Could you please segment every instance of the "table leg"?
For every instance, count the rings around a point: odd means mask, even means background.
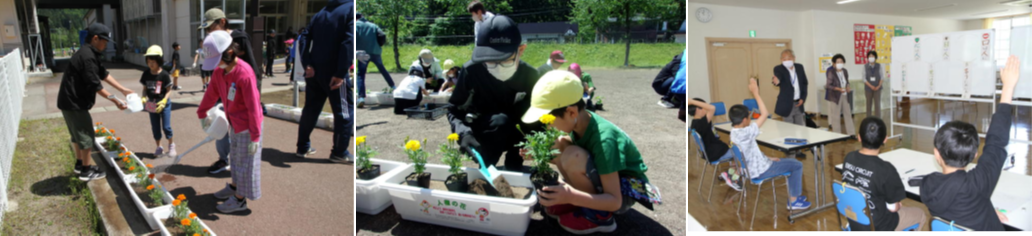
[[[794,222],[794,219],[814,213],[819,212],[827,208],[833,207],[834,203],[827,202],[825,198],[826,190],[824,184],[827,178],[824,175],[823,171],[825,167],[825,149],[824,145],[814,146],[812,150],[814,154],[815,186],[815,190],[816,196],[813,202],[813,207],[807,210],[793,214],[789,214],[788,218],[790,223]]]

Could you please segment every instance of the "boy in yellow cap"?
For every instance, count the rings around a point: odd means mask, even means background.
[[[651,210],[653,203],[661,203],[659,190],[650,184],[644,172],[648,169],[633,141],[620,128],[592,112],[586,110],[585,101],[581,99],[584,91],[583,85],[576,75],[567,71],[551,71],[542,76],[532,89],[531,106],[521,119],[525,123],[537,122],[544,115],[551,114],[556,119],[549,125],[570,135],[561,137],[556,146],[561,153],[550,162],[556,166],[565,183],[544,187],[539,193],[539,203],[546,207],[545,213],[552,218],[558,218],[561,226],[571,233],[582,234],[601,232],[612,232],[617,228],[613,215],[622,213],[629,209],[636,201]]]

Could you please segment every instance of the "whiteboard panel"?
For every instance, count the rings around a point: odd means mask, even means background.
[[[937,93],[950,94],[963,94],[965,90],[965,73],[965,63],[961,62],[945,61],[940,61],[932,64],[933,77],[932,78],[933,91]]]
[[[929,36],[920,36],[916,38],[920,40],[915,46],[916,50],[918,50],[918,54],[920,57],[915,61],[922,61],[930,63],[939,61],[943,59],[942,55],[944,51],[943,48],[944,40],[944,36],[940,35],[933,35]]]
[[[904,67],[905,79],[905,84],[907,91],[921,93],[926,93],[930,92],[930,64],[922,61],[912,61],[914,62],[905,63]]]
[[[889,71],[891,80],[889,80],[892,91],[905,91],[903,84],[904,78],[902,74],[903,63],[896,61],[892,61],[891,66],[892,70]],[[895,46],[893,50],[895,51]]]
[[[988,96],[994,96],[996,89],[996,66],[994,61],[977,61],[973,62],[968,62],[967,67],[970,73],[969,82],[969,91],[971,95]]]
[[[1021,61],[1021,75],[1014,96],[1018,98],[1032,98],[1032,26],[1023,26],[1021,27],[1013,27],[1011,33],[1011,42],[1010,53],[1013,55],[1017,55]]]
[[[890,73],[893,78],[900,78],[904,81],[892,81],[893,88],[906,92],[911,92],[950,95],[960,95],[966,99],[969,95],[992,96],[995,90],[996,72],[993,49],[995,30],[988,29],[968,31],[895,37],[893,41],[892,55],[893,69]],[[1028,45],[1027,40],[1025,44],[1026,51],[1032,50]],[[1032,29],[1025,32],[1032,37]],[[1031,37],[1022,37],[1026,40]],[[1019,38],[1016,34],[1013,38]]]

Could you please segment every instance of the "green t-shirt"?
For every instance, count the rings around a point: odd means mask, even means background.
[[[589,88],[593,88],[594,87],[591,75],[585,72],[582,72],[582,79],[581,77],[582,82],[587,83]]]
[[[597,171],[601,175],[618,172],[623,176],[634,177],[645,181],[649,181],[644,173],[648,168],[643,161],[641,155],[632,140],[618,127],[596,114],[589,111],[591,115],[588,126],[582,137],[571,136],[573,140],[574,144],[587,150],[591,155],[594,160]]]

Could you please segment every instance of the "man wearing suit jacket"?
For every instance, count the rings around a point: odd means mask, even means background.
[[[807,97],[807,90],[808,82],[803,65],[794,62],[795,57],[794,52],[790,49],[786,49],[781,54],[782,65],[774,66],[774,73],[773,84],[781,89],[777,99],[774,113],[782,117],[785,122],[797,124],[802,126],[806,126],[805,119],[806,121],[803,105]]]

